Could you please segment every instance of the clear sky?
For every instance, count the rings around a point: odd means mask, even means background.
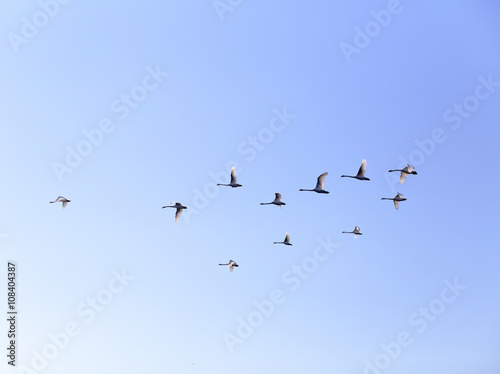
[[[0,156],[0,250],[1,300],[7,305],[7,260],[17,264],[16,368],[10,367],[4,354],[0,364],[6,373],[315,373],[498,374],[500,367],[500,256],[495,236],[498,231],[498,173],[493,168],[500,139],[500,6],[498,1],[338,1],[278,2],[238,0],[202,1],[96,2],[43,0],[23,2],[3,1],[0,16],[1,117]],[[404,166],[409,161],[419,174],[409,176],[402,186],[388,170]],[[318,176],[327,170],[326,195],[298,191],[314,187]],[[215,183],[228,183],[230,166],[236,166],[242,188],[215,187]],[[343,174],[355,174],[365,158],[369,182],[339,177]],[[189,207],[175,224],[173,209],[160,209],[172,201]],[[407,198],[396,212],[391,201],[381,201],[400,192]],[[274,199],[274,192],[281,192],[286,207],[259,206]],[[0,322],[2,340],[8,347],[6,311]],[[61,195],[71,200],[66,209],[49,202]],[[233,259],[240,265],[232,272],[218,264]],[[293,246],[273,245],[289,232]],[[364,236],[345,234],[358,225]]]

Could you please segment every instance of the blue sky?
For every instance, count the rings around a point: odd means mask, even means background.
[[[499,5],[497,1],[360,1],[289,3],[236,0],[127,3],[112,1],[103,4],[69,1],[65,4],[43,1],[2,2],[0,50],[2,112],[0,214],[2,278],[7,279],[6,262],[13,259],[18,267],[17,369],[0,362],[11,373],[153,372],[158,373],[430,373],[499,373],[499,256],[494,237],[499,221],[496,195],[499,178],[492,167],[500,137],[500,46]],[[419,173],[401,185],[387,170],[404,166],[409,161]],[[215,188],[234,164],[242,189]],[[317,176],[326,171],[325,195],[297,191],[314,187]],[[339,177],[343,174],[355,174],[364,158],[370,182]],[[175,200],[189,207],[176,224],[173,210],[160,208]],[[398,211],[381,197],[393,197],[399,191],[407,198]],[[285,208],[258,205],[273,200],[275,191],[282,193]],[[71,200],[65,211],[49,202],[61,194]],[[232,272],[217,265],[231,259],[241,265]],[[358,225],[364,234],[359,238],[340,233]],[[293,247],[275,245],[289,231]],[[2,318],[0,328],[7,332],[6,318]]]

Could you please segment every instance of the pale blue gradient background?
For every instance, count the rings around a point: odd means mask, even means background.
[[[77,321],[83,330],[42,372],[70,373],[363,373],[365,359],[373,360],[381,351],[380,344],[395,340],[400,331],[409,331],[414,341],[383,373],[434,374],[445,372],[499,374],[500,326],[498,228],[498,174],[495,166],[500,135],[500,88],[454,131],[443,119],[443,113],[475,92],[479,75],[500,81],[500,4],[496,1],[401,1],[403,11],[348,64],[339,47],[340,42],[353,43],[354,29],[373,19],[369,11],[386,9],[387,1],[330,2],[326,1],[286,2],[244,1],[220,20],[210,1],[88,2],[72,0],[16,55],[6,34],[20,31],[23,16],[30,18],[39,8],[36,2],[2,1],[0,43],[2,135],[0,139],[0,231],[8,235],[0,244],[2,284],[6,284],[6,260],[15,260],[19,268],[19,326],[18,364],[29,366],[34,350],[39,350],[69,321]],[[193,189],[202,190],[232,159],[239,163],[241,189],[222,189],[199,214],[175,224],[173,211],[159,209],[174,200],[193,208]],[[238,317],[246,317],[275,287],[284,291],[287,301],[231,355],[221,336],[235,332]],[[116,129],[60,183],[50,165],[64,161],[67,146],[75,148],[83,138],[82,130],[96,128],[103,117],[112,117]],[[148,66],[159,66],[171,75],[123,122],[109,109],[112,102],[141,82]],[[408,322],[408,316],[440,295],[444,280],[458,278],[468,289],[421,335]],[[448,138],[417,166],[418,176],[409,176],[403,186],[388,184],[386,173],[417,148],[414,142],[428,137],[439,126]],[[125,269],[136,278],[88,325],[76,312],[77,306],[106,287],[114,269]],[[280,276],[313,252],[317,239],[329,236],[340,246],[294,293]],[[239,145],[268,125],[276,108],[297,115],[252,161],[238,151]],[[328,196],[298,192],[298,188],[313,188],[318,175],[325,171]],[[338,177],[356,172],[363,158],[367,158],[369,183]],[[396,190],[408,197],[398,211],[381,197],[393,197]],[[274,192],[281,192],[287,207],[258,206],[273,199]],[[65,211],[48,203],[60,194],[72,200]],[[241,264],[233,273],[216,265],[230,258]],[[273,246],[271,242],[281,240],[288,230],[294,247]],[[340,232],[360,225],[364,235],[356,239]],[[2,317],[2,337],[8,328]]]

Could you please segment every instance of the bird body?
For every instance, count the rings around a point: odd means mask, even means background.
[[[398,194],[393,198],[381,198],[381,200],[393,200],[396,211],[397,210],[399,209],[399,202],[402,201],[406,201],[407,199],[402,196],[404,195],[400,193],[396,193]]]
[[[357,174],[354,176],[345,175],[341,175],[341,177],[343,177],[356,178],[354,179],[369,181],[370,179],[364,176],[366,171],[366,167],[367,163],[365,159],[363,159],[360,167]]]
[[[187,209],[187,207],[182,205],[181,203],[175,202],[176,203],[171,202],[171,204],[175,204],[176,205],[168,206],[163,206],[162,209],[165,208],[176,208],[175,221],[176,222],[178,222],[182,213],[183,208],[184,209]]]
[[[242,185],[237,183],[236,170],[234,166],[233,166],[231,170],[231,180],[229,184],[216,184],[219,186],[228,186],[234,188],[238,187],[242,187]]]
[[[62,204],[62,210],[64,211],[65,208],[68,202],[70,202],[72,201],[65,198],[66,197],[58,196],[58,198],[56,200],[48,202],[51,203],[56,203],[61,202]]]
[[[285,238],[283,242],[274,242],[274,244],[280,244],[291,245],[289,246],[294,245],[290,243],[290,237],[289,233],[286,233],[286,234]]]
[[[401,172],[400,177],[400,184],[403,184],[407,176],[411,174],[416,175],[417,175],[417,173],[414,169],[414,167],[408,164],[402,169],[397,169],[389,170],[389,172],[393,172],[397,171]]]
[[[221,266],[228,265],[230,272],[234,271],[233,270],[233,267],[237,267],[239,266],[235,261],[231,260],[229,260],[229,262],[225,264],[218,264]]]
[[[324,184],[325,178],[328,174],[328,172],[326,172],[322,174],[317,178],[317,183],[315,188],[313,189],[301,189],[298,191],[310,191],[318,193],[329,194],[329,191],[324,190]]]
[[[356,239],[358,235],[364,235],[360,232],[360,228],[357,226],[355,226],[354,230],[350,232],[343,231],[342,233],[351,233],[355,235],[355,237]]]
[[[260,205],[268,205],[272,204],[277,205],[280,209],[282,205],[286,205],[286,203],[282,202],[281,199],[281,194],[279,193],[275,193],[275,200],[271,202],[267,203],[260,203]]]

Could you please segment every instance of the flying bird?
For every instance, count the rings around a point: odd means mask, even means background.
[[[417,175],[417,173],[414,169],[414,167],[408,164],[403,169],[399,169],[389,170],[389,172],[394,172],[398,171],[402,173],[400,175],[400,179],[399,183],[402,184],[403,184],[406,178],[409,174]]]
[[[360,232],[360,228],[357,226],[355,226],[354,230],[350,232],[343,231],[342,233],[351,233],[355,235],[355,237],[356,239],[358,235],[364,235]]]
[[[360,180],[364,180],[369,181],[370,179],[364,176],[366,171],[366,167],[367,163],[365,159],[363,159],[360,167],[357,174],[354,176],[345,175],[341,175],[341,177],[347,177],[354,178]]]
[[[267,205],[272,204],[277,205],[280,209],[281,207],[281,205],[286,205],[285,203],[281,201],[281,194],[279,193],[275,193],[275,200],[271,202],[267,203],[260,203],[260,205]]]
[[[229,260],[229,262],[225,264],[218,264],[221,266],[228,265],[230,272],[234,271],[233,270],[233,267],[237,267],[239,266],[235,261],[231,260]]]
[[[184,209],[187,209],[187,207],[182,205],[181,203],[175,202],[176,203],[171,202],[171,204],[175,204],[176,205],[168,206],[163,206],[162,209],[165,208],[176,208],[175,221],[176,222],[178,222],[182,213],[183,208]]]
[[[51,203],[55,203],[62,202],[62,210],[64,211],[65,208],[68,202],[70,202],[72,201],[65,198],[66,197],[59,196],[56,200],[48,202]]]
[[[330,192],[325,190],[324,191],[324,186],[325,178],[328,174],[328,172],[326,172],[322,174],[317,178],[317,183],[315,188],[313,189],[301,189],[298,191],[312,191],[318,193],[322,193],[327,194]]]
[[[404,198],[403,199],[403,194],[399,193],[397,193],[397,195],[393,198],[381,198],[381,200],[393,200],[394,204],[396,210],[398,210],[399,206],[399,202],[401,201],[405,201],[408,199]]]
[[[286,235],[284,241],[280,242],[275,242],[272,244],[280,244],[291,245],[289,246],[294,245],[290,243],[290,237],[289,233],[286,233]]]
[[[236,170],[234,166],[233,166],[231,170],[231,180],[229,184],[216,184],[219,186],[229,186],[233,188],[240,187],[242,187],[242,185],[237,183]]]

